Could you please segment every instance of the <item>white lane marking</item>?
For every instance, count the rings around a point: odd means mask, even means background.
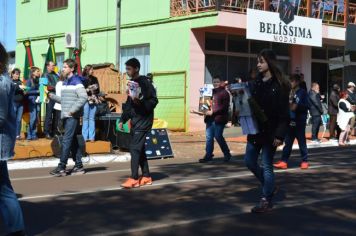
[[[230,211],[231,213],[220,214],[212,216],[206,217],[195,218],[187,220],[176,221],[173,223],[154,223],[149,226],[134,228],[129,229],[120,231],[114,231],[107,233],[93,234],[96,235],[107,236],[116,235],[136,233],[166,228],[177,226],[187,225],[211,220],[215,220],[233,217],[245,214],[250,212],[250,208],[246,207],[241,207],[234,211]],[[310,205],[318,203],[326,202],[345,199],[355,197],[356,193],[353,192],[348,194],[340,196],[327,198],[323,199],[317,199],[307,200],[302,202],[294,203],[279,204],[273,209],[279,209]]]
[[[246,172],[246,173],[236,175],[224,176],[214,177],[210,177],[195,179],[189,179],[167,182],[155,183],[152,185],[148,185],[143,188],[150,188],[159,186],[172,185],[189,183],[209,181],[214,180],[231,179],[245,177],[250,177],[254,175],[250,172]],[[120,187],[114,187],[112,188],[107,188],[91,190],[66,193],[50,194],[43,195],[39,195],[23,197],[19,198],[19,200],[24,200],[39,199],[46,198],[59,197],[76,195],[89,194],[93,193],[111,191],[121,190],[124,188]],[[290,168],[292,169],[280,170],[276,170],[275,173],[292,172],[300,170],[301,172],[300,168]],[[313,166],[308,169],[316,169],[326,167],[331,165],[319,165],[317,166]]]
[[[43,175],[45,176],[25,177],[15,178],[11,178],[11,180],[12,182],[17,181],[25,181],[32,180],[47,179],[54,178],[53,176],[49,175]],[[123,172],[127,172],[131,170],[129,169],[120,169],[116,170],[112,170],[98,171],[89,172],[84,175],[110,174],[111,173]],[[177,168],[175,167],[180,166],[183,164],[197,165],[201,165],[201,164],[193,162],[189,162],[191,163],[172,164],[174,165],[167,166],[161,165],[163,166],[153,166],[149,168],[152,169],[159,169],[160,167],[169,168]],[[324,155],[329,154],[327,155],[334,154],[342,153],[346,150],[343,150],[341,151],[326,152],[320,153],[313,153],[308,155],[309,157],[312,156]],[[295,154],[296,155],[291,155],[291,158],[295,157],[299,157],[299,155]],[[243,159],[237,159],[237,161],[243,161]]]

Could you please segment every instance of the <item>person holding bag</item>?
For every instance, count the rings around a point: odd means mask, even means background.
[[[282,145],[288,130],[289,120],[289,97],[290,85],[283,77],[283,75],[276,62],[276,55],[271,49],[263,49],[258,56],[258,68],[259,74],[256,80],[251,83],[251,95],[250,106],[258,124],[258,133],[248,135],[247,140],[248,140],[246,148],[245,161],[247,167],[256,177],[262,186],[262,194],[259,204],[250,211],[253,213],[263,213],[271,210],[273,206],[272,201],[276,189],[275,185],[273,165],[273,160],[277,147]],[[259,165],[258,160],[260,155],[262,159],[262,166]]]

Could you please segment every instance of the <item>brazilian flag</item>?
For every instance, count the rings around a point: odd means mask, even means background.
[[[72,53],[72,54],[71,58],[76,61],[78,66],[77,69],[77,74],[80,75],[81,75],[82,71],[80,56],[81,56],[81,52],[80,49],[75,48]]]
[[[34,62],[32,54],[31,45],[31,44],[30,40],[26,40],[23,42],[25,49],[26,54],[25,56],[25,60],[23,72],[23,77],[22,81],[25,86],[28,78],[29,80],[30,68],[34,66]],[[27,102],[24,102],[24,110],[22,120],[23,121],[22,124],[21,130],[26,133],[26,129],[29,122],[29,111]]]
[[[23,72],[23,76],[24,80],[27,80],[29,77],[31,67],[35,66],[34,65],[33,57],[32,55],[31,44],[30,40],[25,40],[23,43],[25,47],[26,54],[25,59],[25,63]]]
[[[47,72],[46,71],[46,62],[51,61],[55,63],[56,64],[57,64],[56,57],[55,49],[54,45],[54,41],[55,41],[53,37],[51,37],[48,39],[48,43],[49,45],[45,60],[45,64],[43,69],[43,73]],[[55,72],[58,73],[58,68],[56,65],[55,70]]]

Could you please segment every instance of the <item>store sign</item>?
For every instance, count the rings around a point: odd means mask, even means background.
[[[258,10],[251,9],[247,9],[247,39],[267,41],[281,43],[303,45],[321,47],[322,45],[322,20],[318,19],[296,16],[293,5],[289,6],[280,6],[280,12],[278,13]]]

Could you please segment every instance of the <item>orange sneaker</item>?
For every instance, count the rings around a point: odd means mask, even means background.
[[[121,187],[129,189],[132,188],[136,188],[140,186],[139,181],[140,180],[136,180],[132,178],[128,178],[122,185],[121,183]]]
[[[303,169],[308,169],[309,167],[309,163],[307,162],[302,162],[300,168]]]
[[[275,168],[282,169],[287,169],[288,167],[287,163],[283,161],[280,161],[275,164],[274,165]]]
[[[141,186],[148,185],[152,185],[153,182],[151,177],[144,177],[144,176],[140,178],[139,181],[139,185]]]

